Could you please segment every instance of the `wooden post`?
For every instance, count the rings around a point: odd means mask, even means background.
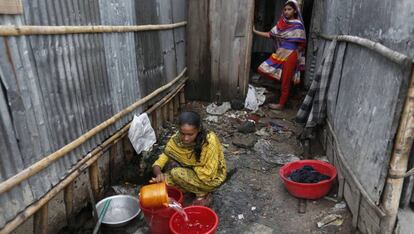
[[[179,111],[179,96],[177,95],[175,95],[173,100],[174,106],[174,115],[177,116]]]
[[[162,106],[162,110],[164,123],[168,121],[168,108],[167,104],[166,104]]]
[[[47,234],[48,232],[48,203],[46,203],[36,212],[34,216],[33,227],[33,233],[36,234]]]
[[[173,100],[171,100],[168,104],[168,118],[170,122],[173,122],[174,120],[174,113]]]
[[[67,224],[69,228],[72,228],[74,226],[73,201],[73,194],[74,186],[72,181],[64,190],[64,199],[66,215]]]
[[[115,159],[117,155],[117,152],[116,147],[114,144],[109,150],[109,181],[111,186],[117,179],[117,175],[118,175],[116,170]]]
[[[180,109],[181,111],[185,109],[185,103],[186,105],[185,96],[184,90],[185,89],[181,90],[179,95],[180,101],[179,100],[180,104]]]
[[[162,126],[163,120],[162,110],[161,108],[163,107],[160,107],[155,110],[157,118],[157,121],[158,133],[159,131]]]
[[[158,135],[158,113],[159,112],[155,111],[151,113],[151,120],[152,126],[154,130],[156,135]]]
[[[95,198],[98,198],[100,194],[99,183],[99,175],[98,162],[96,161],[89,167],[89,171],[90,181],[94,195]],[[112,146],[111,148],[113,148]]]

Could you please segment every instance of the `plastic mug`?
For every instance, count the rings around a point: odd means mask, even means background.
[[[147,208],[155,208],[168,207],[168,195],[166,186],[165,182],[161,182],[161,183],[150,184],[142,187],[140,190],[140,201],[142,205],[143,206]]]

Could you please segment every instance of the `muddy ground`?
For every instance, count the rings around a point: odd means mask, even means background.
[[[351,215],[343,203],[335,202],[335,187],[327,197],[314,201],[301,202],[304,213],[299,213],[299,200],[293,197],[286,191],[278,173],[280,166],[280,160],[309,157],[314,157],[324,159],[323,151],[319,145],[314,142],[310,155],[305,151],[297,138],[301,131],[300,127],[295,125],[293,120],[299,105],[291,104],[289,108],[282,111],[269,110],[266,103],[253,115],[245,111],[228,110],[225,114],[215,117],[206,113],[206,108],[209,103],[189,102],[188,108],[198,111],[203,116],[205,127],[217,133],[222,143],[227,163],[228,170],[231,175],[227,181],[213,193],[214,203],[212,207],[219,216],[218,233],[351,233]],[[127,166],[125,170],[126,175],[120,181],[119,186],[107,191],[107,195],[118,193],[127,193],[136,195],[142,182],[146,182],[150,175],[148,169],[150,165],[161,151],[169,136],[176,130],[174,126],[166,124],[160,135],[159,143],[151,153],[145,156],[146,160],[139,160]],[[148,228],[141,216],[127,226],[116,229],[102,227],[102,233],[148,233]],[[250,133],[239,133],[238,128],[244,124],[247,118],[255,120],[254,131]],[[317,223],[330,214],[341,215],[333,224],[318,228]],[[76,231],[64,231],[68,233],[90,233],[93,226],[93,220],[89,220]],[[114,191],[120,188],[125,191]]]

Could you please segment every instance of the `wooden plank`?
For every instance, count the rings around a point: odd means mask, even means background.
[[[174,120],[174,113],[173,100],[172,100],[167,104],[168,106],[168,118],[170,122],[173,122]]]
[[[35,213],[33,223],[33,233],[36,234],[47,234],[48,232],[48,203],[47,203],[44,205]]]
[[[161,107],[162,108],[162,112],[164,123],[168,121],[168,107],[166,104]]]
[[[250,70],[252,54],[253,40],[253,34],[252,32],[254,16],[254,11],[255,1],[253,0],[248,0],[247,3],[247,10],[248,12],[246,18],[247,18],[246,27],[245,49],[244,64],[244,71],[241,72],[242,75],[239,79],[239,83],[241,92],[244,97],[247,94],[248,86],[250,75]]]
[[[222,13],[222,6],[223,1],[215,0],[211,0],[209,8],[210,8],[209,22],[211,31],[210,34],[211,39],[210,43],[211,59],[211,81],[210,91],[212,98],[216,98],[216,95],[219,89],[220,69],[220,54],[222,43],[221,45],[220,30],[220,24]]]
[[[210,87],[213,83],[210,78],[212,77],[211,72],[211,63],[212,59],[210,51],[210,40],[215,40],[214,36],[210,37],[210,33],[214,31],[212,27],[210,32],[211,17],[214,12],[210,10],[210,6],[214,4],[215,0],[198,0],[196,1],[188,1],[188,11],[187,39],[187,57],[186,62],[188,65],[188,71],[189,79],[187,93],[190,99],[197,99],[199,100],[210,101],[212,88],[211,90]]]
[[[0,0],[0,14],[22,14],[23,12],[23,8],[22,1],[20,0]]]
[[[98,164],[96,160],[88,169],[89,171],[89,176],[91,185],[94,195],[94,197],[99,197],[100,192],[99,185],[99,173]],[[113,148],[115,147],[110,147]]]
[[[65,211],[67,224],[69,228],[69,229],[74,226],[74,222],[73,205],[74,199],[73,201],[73,197],[74,185],[72,181],[64,190],[64,195]]]
[[[179,94],[175,96],[173,100],[174,104],[174,115],[177,116],[179,111]]]

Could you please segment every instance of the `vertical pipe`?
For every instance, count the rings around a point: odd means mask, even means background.
[[[89,172],[90,181],[92,188],[94,194],[93,194],[95,198],[98,198],[100,194],[99,185],[99,176],[98,161],[96,161],[88,168]],[[114,146],[110,147],[113,148],[114,148]]]
[[[73,215],[73,195],[74,185],[72,181],[64,190],[64,198],[66,218],[68,227],[71,228],[74,226]]]
[[[392,233],[395,227],[404,179],[404,176],[406,172],[411,148],[413,143],[414,127],[414,66],[412,66],[411,75],[409,86],[398,128],[394,145],[389,166],[388,176],[386,182],[383,194],[382,206],[386,214],[386,215],[381,222],[381,231],[384,233]]]
[[[36,234],[47,234],[48,232],[48,203],[46,203],[36,212],[34,216],[33,229],[33,233]]]

